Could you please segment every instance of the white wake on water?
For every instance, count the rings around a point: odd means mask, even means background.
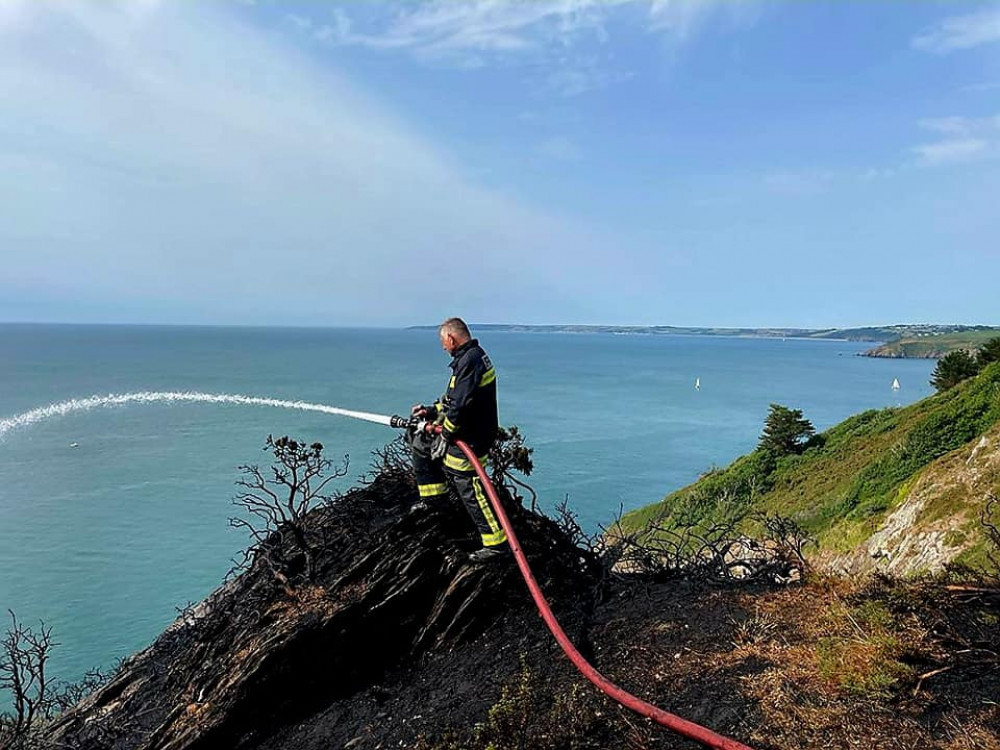
[[[390,426],[390,417],[366,412],[354,411],[324,404],[243,395],[202,393],[198,392],[137,392],[121,394],[112,394],[69,400],[34,409],[9,418],[0,419],[0,439],[4,438],[8,432],[73,412],[137,403],[181,403],[190,402],[274,407],[344,416],[355,418]]]

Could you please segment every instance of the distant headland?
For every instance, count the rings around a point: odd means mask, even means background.
[[[473,324],[475,331],[508,332],[643,335],[677,335],[776,338],[797,338],[873,342],[881,345],[862,353],[866,357],[936,358],[956,349],[974,349],[987,339],[1000,335],[1000,326],[949,324],[903,324],[849,328],[753,328],[607,325],[559,324],[539,325],[523,324]],[[410,326],[414,330],[434,330],[434,325]]]

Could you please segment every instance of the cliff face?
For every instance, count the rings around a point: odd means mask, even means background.
[[[512,560],[476,567],[465,560],[476,534],[463,509],[452,506],[407,513],[416,496],[408,476],[382,476],[369,487],[356,490],[332,507],[320,509],[328,542],[320,556],[314,585],[297,587],[289,596],[259,564],[220,588],[205,601],[186,612],[146,650],[133,657],[114,680],[61,718],[51,729],[49,740],[73,748],[154,748],[176,750],[265,747],[273,734],[329,710],[318,747],[343,747],[365,734],[357,706],[338,702],[379,687],[395,669],[484,637],[486,630],[522,620],[534,611]],[[562,608],[571,625],[588,607],[594,581],[594,560],[572,546],[549,520],[515,507],[514,512],[541,582],[555,595],[571,590],[570,609]],[[475,680],[466,685],[440,685],[450,693],[437,702],[451,705],[457,717],[485,708]],[[305,736],[287,747],[313,746]],[[484,666],[499,656],[492,652]],[[379,711],[366,718],[374,723]]]
[[[899,504],[880,521],[873,533],[853,550],[845,553],[820,555],[820,561],[835,572],[853,574],[878,571],[896,575],[940,570],[980,544],[983,530],[980,516],[986,498],[1000,489],[1000,425],[968,445],[937,460],[901,488]]]

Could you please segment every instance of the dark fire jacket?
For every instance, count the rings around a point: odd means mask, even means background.
[[[443,428],[447,438],[464,440],[478,456],[485,455],[496,439],[499,425],[498,414],[496,372],[489,357],[479,344],[477,339],[471,339],[454,351],[450,366],[453,372],[445,394],[436,405],[439,418],[443,416]]]

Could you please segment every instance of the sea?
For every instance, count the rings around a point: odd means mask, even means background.
[[[161,392],[246,396],[332,406],[381,414],[407,414],[412,403],[433,401],[447,385],[449,359],[433,330],[43,325],[0,324],[0,633],[9,608],[26,624],[51,626],[55,642],[49,673],[69,682],[145,647],[190,603],[199,601],[219,585],[247,538],[227,522],[237,511],[232,503],[241,466],[269,464],[263,446],[268,434],[321,442],[330,458],[349,461],[349,472],[335,487],[346,492],[371,466],[372,453],[397,436],[392,428],[320,412],[252,404],[157,400],[101,406],[97,395]],[[931,361],[859,357],[870,344],[844,341],[768,338],[489,331],[479,339],[498,370],[501,424],[519,426],[534,450],[535,469],[529,479],[545,511],[566,498],[585,529],[596,532],[624,511],[652,503],[754,448],[771,402],[797,408],[821,431],[862,410],[906,405],[930,394]]]

